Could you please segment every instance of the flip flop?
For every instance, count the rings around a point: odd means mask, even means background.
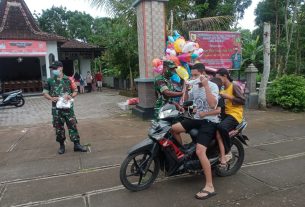
[[[226,161],[226,162],[230,161],[233,157],[233,155],[231,151],[225,155]]]
[[[227,170],[228,166],[228,163],[219,163],[218,166],[219,169],[222,170]]]
[[[195,193],[195,198],[200,200],[204,200],[214,196],[216,195],[216,192],[210,192],[203,189],[201,189],[196,195]],[[197,194],[199,193],[204,193],[208,194],[204,196],[198,196]]]

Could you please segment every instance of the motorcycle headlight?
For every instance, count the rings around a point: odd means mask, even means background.
[[[170,115],[172,110],[170,109],[168,110],[166,110],[159,113],[159,119],[163,119],[169,116]]]

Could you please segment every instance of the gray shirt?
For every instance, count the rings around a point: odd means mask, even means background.
[[[194,102],[195,107],[196,105],[197,110],[196,114],[194,116],[195,119],[205,119],[215,123],[219,123],[220,121],[218,115],[204,116],[206,117],[201,118],[199,114],[201,112],[207,112],[215,110],[216,109],[211,109],[207,101],[206,94],[204,87],[199,88],[197,84],[193,86],[193,87],[189,92],[189,100],[193,100]],[[208,82],[212,95],[215,96],[216,100],[218,101],[219,94],[219,90],[217,85],[215,83],[208,81]]]

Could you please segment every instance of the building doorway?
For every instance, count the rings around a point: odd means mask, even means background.
[[[6,57],[4,58],[0,58],[0,79],[3,92],[21,89],[26,92],[36,92],[42,90],[42,79],[40,66],[40,62],[39,58],[35,57]]]

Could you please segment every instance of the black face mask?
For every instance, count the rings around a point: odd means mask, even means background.
[[[169,69],[167,69],[164,74],[164,76],[168,78],[172,76],[173,74],[173,72]]]

